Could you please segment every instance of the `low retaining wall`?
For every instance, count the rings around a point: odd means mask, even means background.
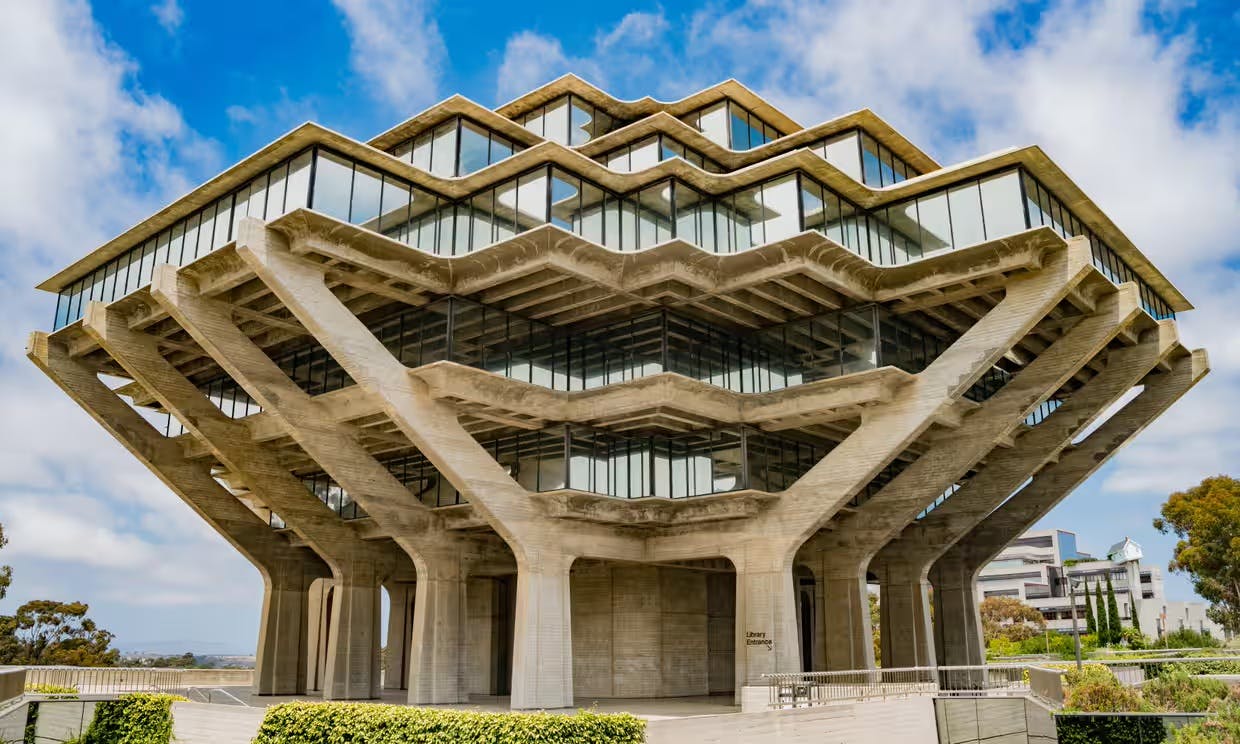
[[[979,697],[975,698],[938,698],[934,700],[939,743],[944,744],[973,744],[981,742],[1016,742],[1032,744],[1050,744],[1058,741],[1053,711],[1030,697]]]
[[[807,708],[776,710],[648,721],[647,744],[681,744],[688,742],[707,744],[854,744],[858,742],[881,742],[885,744],[936,744],[934,705],[930,697],[911,697],[905,699],[834,704]],[[769,688],[762,687],[764,704],[769,698]]]

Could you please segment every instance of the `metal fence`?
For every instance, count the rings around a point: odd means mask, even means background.
[[[770,692],[770,705],[777,708],[804,707],[841,702],[929,695],[938,696],[994,696],[1031,694],[1030,676],[1041,671],[1064,671],[1075,667],[1075,662],[1049,662],[857,670],[763,675]],[[1107,666],[1124,685],[1136,686],[1169,673],[1179,671],[1192,675],[1232,675],[1240,677],[1240,656],[1208,656],[1179,658],[1087,660],[1083,663]],[[1042,690],[1038,695],[1056,703],[1055,697]]]
[[[1025,664],[1000,665],[921,667],[764,675],[770,689],[770,704],[774,707],[805,707],[843,701],[854,701],[928,695],[953,696],[1025,695],[1030,689]]]
[[[155,692],[185,694],[185,670],[174,669],[126,668],[98,668],[42,666],[26,668],[26,684],[27,688],[48,685],[75,689],[78,693],[88,695],[108,695],[132,692]]]

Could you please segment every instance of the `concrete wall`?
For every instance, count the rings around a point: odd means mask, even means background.
[[[899,700],[879,701],[808,708],[648,721],[647,744],[680,744],[687,742],[710,744],[853,744],[859,742],[881,742],[885,744],[936,744],[935,711],[931,698],[909,698]]]
[[[732,691],[733,683],[735,580],[729,575],[658,566],[580,561],[573,568],[571,579],[573,665],[575,692],[577,697],[622,698],[689,696]]]
[[[941,744],[973,744],[983,742],[990,744],[1047,744],[1057,741],[1053,716],[1049,710],[1032,699],[1020,697],[1006,698],[941,698],[933,700],[938,730],[938,739]]]

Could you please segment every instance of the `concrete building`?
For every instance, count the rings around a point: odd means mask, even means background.
[[[1111,546],[1103,559],[1078,551],[1075,532],[1053,529],[1026,532],[1010,544],[982,569],[978,577],[978,600],[996,596],[1014,597],[1043,613],[1049,630],[1064,632],[1072,631],[1072,611],[1069,584],[1075,585],[1078,627],[1084,628],[1085,598],[1083,592],[1088,586],[1092,598],[1095,585],[1103,586],[1110,575],[1124,627],[1131,627],[1134,607],[1143,633],[1155,639],[1179,629],[1189,629],[1223,638],[1224,630],[1206,616],[1207,605],[1202,602],[1169,601],[1166,596],[1159,566],[1142,565],[1144,554],[1140,546],[1127,537]]]
[[[387,645],[385,685],[406,688],[413,703],[452,703],[476,693],[510,695],[513,708],[562,707],[584,698],[731,694],[773,672],[872,666],[866,580],[882,585],[885,666],[982,660],[974,587],[975,572],[1207,373],[1206,354],[1180,345],[1174,316],[1192,305],[1038,147],[1015,148],[944,168],[867,109],[805,128],[733,80],[675,102],[620,101],[569,75],[491,111],[457,95],[364,143],[306,123],[38,285],[60,295],[52,331],[32,334],[28,356],[255,565],[267,582],[256,657],[259,693],[320,691],[328,698],[370,698],[380,683],[379,646]],[[1143,391],[1081,442],[1072,437],[1136,385]],[[393,607],[387,629],[379,628],[381,594]],[[938,607],[932,628],[926,589],[932,582]],[[102,383],[101,373],[130,380],[116,389]]]

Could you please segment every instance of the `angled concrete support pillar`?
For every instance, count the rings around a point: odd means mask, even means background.
[[[1045,466],[1030,482],[974,527],[935,562],[928,575],[935,590],[937,611],[938,597],[943,596],[945,612],[936,612],[934,623],[936,651],[940,664],[953,665],[985,663],[980,624],[973,595],[977,573],[1009,543],[1032,526],[1105,463],[1124,445],[1137,435],[1209,372],[1209,364],[1204,350],[1197,350],[1174,361],[1170,371],[1152,373],[1144,379],[1142,392],[1127,403],[1082,441],[1064,449],[1058,460]]]
[[[883,647],[885,666],[906,666],[932,664],[935,658],[932,636],[922,632],[930,611],[916,598],[924,596],[928,572],[934,561],[1007,498],[1022,483],[1071,443],[1072,438],[1119,399],[1174,350],[1180,350],[1176,328],[1172,321],[1155,322],[1142,318],[1149,327],[1135,346],[1106,352],[1104,369],[1068,398],[1044,420],[1020,436],[1015,447],[992,450],[984,467],[953,495],[927,515],[906,526],[898,537],[887,544],[872,561],[871,570],[878,575],[882,589]]]
[[[245,422],[228,418],[161,354],[155,338],[130,330],[124,317],[95,301],[87,309],[83,327],[126,371],[209,447],[224,466],[246,484],[257,499],[277,513],[332,568],[335,590],[327,653],[328,675],[323,690],[327,698],[368,699],[378,696],[379,633],[377,629],[378,611],[369,612],[372,601],[377,604],[379,587],[385,577],[396,569],[396,555],[387,545],[368,542],[305,488],[264,446],[252,440]]]
[[[803,551],[823,553],[827,613],[849,608],[856,614],[848,623],[827,615],[828,669],[858,669],[873,665],[872,644],[859,642],[870,637],[870,621],[867,603],[858,603],[857,591],[863,600],[867,573],[872,557],[918,515],[924,507],[958,480],[993,449],[996,441],[1010,434],[1040,402],[1050,396],[1141,313],[1135,286],[1126,285],[1102,301],[1096,314],[1085,317],[970,414],[957,429],[935,439],[929,450],[850,514],[841,517],[837,528],[810,541]],[[907,578],[904,602],[919,603],[925,592],[917,578]],[[925,628],[909,627],[909,637],[926,639]],[[907,619],[915,623],[925,623],[924,608]],[[831,632],[832,619],[838,627],[850,629],[846,635]],[[830,596],[838,588],[846,593],[842,598]],[[884,659],[885,667],[894,667],[894,659]],[[902,628],[892,628],[892,635],[902,636]],[[914,657],[904,662],[931,661]]]
[[[842,565],[833,562],[833,557],[828,554],[820,556],[823,586],[825,670],[844,670],[873,668],[875,664],[871,631],[868,592],[865,572],[858,573],[852,560]]]
[[[511,699],[513,709],[561,708],[573,706],[573,676],[569,574],[573,559],[557,552],[545,555],[519,558],[518,563]]]
[[[297,258],[287,240],[255,219],[241,222],[236,250],[285,306],[360,386],[380,401],[384,411],[418,449],[510,546],[519,565],[518,600],[538,608],[532,618],[519,615],[516,646],[513,675],[513,707],[563,707],[572,705],[571,658],[567,601],[561,611],[553,608],[561,580],[556,567],[590,551],[641,558],[640,541],[608,529],[577,523],[571,530],[545,515],[529,495],[462,427],[452,404],[431,399],[424,383],[410,376],[409,371],[325,285],[323,269]],[[549,682],[534,666],[552,669],[557,681]],[[552,632],[563,633],[559,639],[550,638]],[[160,283],[157,276],[154,293],[158,295]],[[566,573],[562,583],[567,592]]]
[[[312,581],[330,575],[329,566],[310,550],[293,546],[215,480],[205,465],[187,459],[179,443],[161,434],[82,363],[70,357],[65,349],[40,332],[31,335],[27,351],[29,358],[88,413],[259,570],[264,582],[264,597],[257,652],[254,689],[257,694],[300,694],[306,690],[307,648],[306,593]]]

